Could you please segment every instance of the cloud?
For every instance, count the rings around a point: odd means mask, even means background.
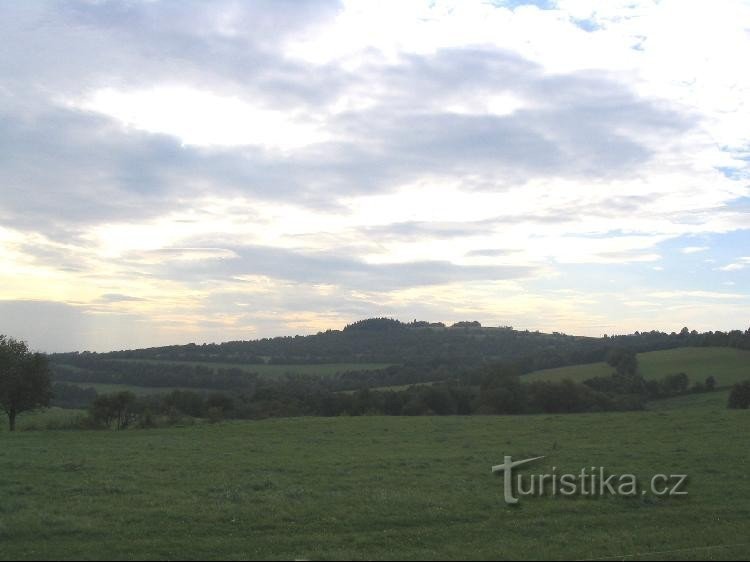
[[[651,293],[647,296],[660,299],[674,299],[678,298],[699,299],[715,299],[738,300],[747,300],[749,296],[738,293],[725,293],[710,291],[659,291],[657,292]]]
[[[570,266],[629,266],[627,282],[642,282],[641,295],[657,291],[687,308],[725,273],[748,267],[729,242],[711,244],[712,257],[721,265],[711,279],[676,278],[679,262],[709,246],[671,246],[667,253],[658,245],[684,237],[748,231],[748,134],[750,79],[730,62],[750,47],[748,6],[730,1],[719,6],[665,2],[523,2],[439,1],[395,6],[377,2],[274,1],[74,2],[6,3],[0,6],[0,30],[7,45],[0,55],[0,295],[9,311],[25,309],[65,320],[84,341],[95,341],[84,326],[140,325],[143,318],[159,327],[155,339],[217,337],[329,326],[370,313],[422,313],[436,320],[475,314],[500,321],[503,315],[533,325],[534,315],[553,329],[606,325],[619,316],[602,304],[559,303],[570,283]],[[28,329],[20,313],[12,312],[20,331]],[[66,334],[59,340],[78,348]],[[251,292],[257,282],[268,290]]]
[[[719,271],[730,272],[743,270],[750,267],[750,257],[743,257],[736,259],[738,260],[725,266],[718,268]]]
[[[134,302],[139,302],[144,300],[144,299],[137,297],[116,293],[107,293],[100,296],[99,301],[105,303]]]
[[[93,349],[109,349],[118,348],[126,342],[131,345],[144,346],[160,341],[166,343],[164,327],[159,330],[149,323],[147,318],[139,315],[118,313],[95,313],[82,306],[75,306],[59,302],[36,300],[0,300],[0,332],[27,341],[32,349],[48,352]]]
[[[684,254],[692,254],[704,252],[710,249],[709,247],[705,246],[690,246],[679,249],[681,250],[679,251]]]
[[[236,257],[218,261],[171,262],[155,269],[156,274],[166,278],[193,281],[240,279],[244,276],[262,276],[309,284],[331,284],[345,288],[380,292],[401,288],[444,284],[464,280],[493,280],[514,279],[529,276],[534,272],[533,268],[522,266],[459,266],[446,261],[427,261],[396,263],[368,263],[350,256],[326,252],[311,253],[279,248],[255,246],[231,248]]]

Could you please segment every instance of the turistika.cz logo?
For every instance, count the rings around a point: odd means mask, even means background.
[[[549,473],[525,475],[517,472],[514,479],[514,469],[546,457],[540,456],[517,461],[513,461],[511,456],[505,456],[503,464],[492,466],[492,473],[502,473],[504,478],[504,499],[507,504],[513,505],[519,503],[519,496],[592,496],[596,497],[613,496],[629,497],[647,494],[647,488],[654,496],[687,496],[685,489],[688,477],[683,474],[656,474],[650,479],[648,488],[641,486],[637,477],[632,474],[607,474],[605,467],[584,467],[577,473],[558,473],[556,466]]]

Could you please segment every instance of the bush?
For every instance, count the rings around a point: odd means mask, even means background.
[[[219,407],[214,406],[208,408],[206,412],[206,416],[210,423],[217,423],[224,420],[224,411]]]
[[[152,429],[157,427],[157,422],[155,417],[149,408],[147,409],[138,416],[138,420],[136,424],[136,428],[141,429]]]
[[[91,405],[89,414],[94,426],[105,428],[111,428],[113,424],[117,430],[125,429],[135,418],[134,408],[136,403],[136,396],[131,392],[121,392],[114,394],[106,394],[97,397]]]
[[[729,397],[728,407],[732,409],[748,409],[750,406],[750,380],[748,380],[743,382],[737,383],[732,387]]]

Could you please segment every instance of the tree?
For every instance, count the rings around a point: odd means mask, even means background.
[[[638,370],[638,362],[635,352],[629,349],[619,348],[613,348],[606,354],[606,362],[611,366],[616,368],[617,373],[626,375],[635,374]]]
[[[498,415],[516,414],[523,413],[526,407],[526,389],[520,381],[516,366],[500,364],[486,368],[478,396],[477,411],[482,414]]]
[[[678,373],[665,376],[662,380],[662,384],[666,395],[669,396],[681,394],[685,393],[687,391],[689,384],[689,378],[686,373]]]
[[[42,407],[47,407],[52,396],[51,387],[51,376],[47,359],[44,355],[30,352],[26,343],[0,334],[0,408],[8,415],[10,431],[14,431],[16,426],[16,417],[20,413]]]
[[[748,409],[750,406],[750,380],[734,384],[730,393],[728,407],[734,409]]]
[[[126,391],[113,394],[107,394],[98,396],[90,406],[90,416],[96,426],[110,428],[114,422],[116,430],[126,429],[135,418],[134,408],[136,404],[136,397],[132,392]]]

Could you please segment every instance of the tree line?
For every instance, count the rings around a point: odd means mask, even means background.
[[[670,374],[659,380],[645,380],[639,371],[636,355],[628,350],[616,349],[609,353],[607,359],[613,370],[610,376],[594,378],[578,383],[569,380],[524,382],[518,366],[511,364],[498,364],[484,367],[462,378],[435,384],[413,386],[398,390],[363,388],[353,392],[333,392],[319,378],[290,376],[273,379],[259,379],[253,387],[234,392],[202,392],[178,390],[163,394],[138,397],[130,393],[99,396],[92,403],[87,423],[92,427],[147,427],[178,422],[185,417],[207,418],[213,421],[224,419],[259,419],[271,417],[392,415],[397,416],[445,415],[513,415],[543,413],[555,414],[636,410],[643,409],[647,401],[694,392],[709,392],[715,389],[716,381],[711,377],[690,387],[688,376],[683,373]],[[123,416],[123,404],[128,415]]]
[[[0,407],[6,414],[13,430],[19,413],[54,403],[67,406],[88,407],[92,425],[129,427],[135,416],[144,424],[156,415],[173,419],[180,416],[251,419],[282,416],[435,415],[562,413],[631,410],[642,408],[646,401],[692,392],[710,392],[717,386],[712,376],[690,387],[688,377],[683,373],[671,374],[660,380],[645,380],[639,372],[636,354],[632,347],[611,346],[603,356],[613,369],[611,376],[593,378],[581,383],[569,381],[536,381],[522,384],[522,374],[536,364],[534,359],[521,357],[518,361],[465,365],[454,362],[446,364],[435,358],[427,364],[406,364],[375,371],[357,371],[329,377],[293,375],[262,377],[236,369],[217,369],[202,365],[161,364],[75,355],[71,366],[52,363],[57,376],[64,376],[68,382],[52,382],[52,371],[47,356],[30,352],[26,343],[0,335]],[[79,388],[79,383],[105,382],[146,386],[171,386],[192,387],[197,390],[178,390],[156,396],[140,397],[127,393],[100,396],[92,389]],[[734,385],[728,406],[735,408],[747,408],[750,401],[750,382]],[[411,386],[401,389],[376,389],[372,388],[402,381]],[[676,337],[693,338],[694,334],[687,332]]]
[[[519,363],[525,372],[541,369],[602,361],[611,348],[621,348],[639,352],[655,351],[679,347],[702,347],[711,346],[750,349],[750,331],[710,332],[700,333],[685,328],[679,332],[668,333],[653,331],[596,338],[515,330],[510,327],[485,328],[474,322],[461,322],[449,327],[422,322],[403,323],[396,320],[382,318],[359,321],[340,330],[330,330],[313,335],[228,342],[220,344],[194,344],[102,353],[68,353],[51,355],[51,361],[57,365],[69,365],[87,368],[92,365],[104,365],[104,361],[129,359],[213,363],[233,363],[251,366],[265,363],[290,365],[332,363],[389,363],[403,365],[477,366],[500,361]]]

